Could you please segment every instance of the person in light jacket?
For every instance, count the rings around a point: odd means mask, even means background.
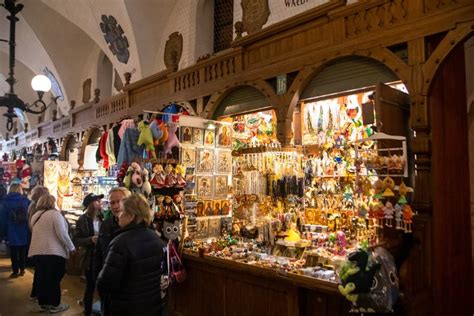
[[[10,253],[12,268],[12,273],[9,278],[15,278],[19,276],[23,276],[25,273],[26,259],[27,249],[29,241],[28,212],[29,200],[23,196],[23,190],[20,184],[15,183],[10,185],[9,192],[3,200],[0,207],[0,231],[4,236],[10,248]]]
[[[34,259],[35,267],[35,274],[37,274],[37,285],[38,303],[40,306],[40,311],[46,311],[54,313],[69,309],[69,305],[61,303],[61,292],[60,283],[65,273],[66,261],[70,253],[75,251],[74,245],[68,234],[68,225],[65,219],[62,215],[55,207],[56,200],[54,196],[48,194],[41,197],[36,206],[36,213],[31,217],[32,225],[32,239],[28,255]]]
[[[37,205],[38,201],[41,197],[45,195],[49,195],[49,189],[43,186],[37,186],[32,189],[32,190],[30,194],[30,198],[31,202],[28,208],[28,218],[29,216],[28,224],[31,232],[32,230],[32,223],[31,219],[34,214],[36,213],[37,209]],[[32,289],[30,295],[30,299],[32,300],[36,300],[37,298],[37,275],[38,274],[34,273],[33,280]]]

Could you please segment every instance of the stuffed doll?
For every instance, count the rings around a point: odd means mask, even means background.
[[[380,267],[380,264],[369,265],[369,254],[364,250],[360,249],[348,256],[348,261],[344,264],[339,273],[341,282],[339,289],[340,293],[353,303],[357,302],[360,293],[368,293],[373,283],[374,276]]]
[[[149,173],[147,169],[143,169],[142,173],[143,183],[141,190],[143,194],[147,197],[149,197],[151,193],[152,190],[151,185],[149,181],[149,176],[148,178]]]
[[[167,141],[169,136],[168,133],[168,128],[166,127],[166,123],[162,122],[159,125],[159,127],[163,135],[159,140],[159,144],[163,144]]]
[[[141,190],[142,190],[143,182],[142,169],[138,163],[134,162],[130,165],[130,166],[127,171],[127,173],[124,179],[124,186],[134,193],[142,193]]]
[[[169,188],[174,187],[176,186],[177,180],[175,173],[175,168],[173,168],[171,164],[168,164],[165,168],[166,175],[165,182],[165,186]]]
[[[152,172],[150,183],[154,189],[160,189],[165,187],[165,176],[164,172],[163,167],[161,164],[155,163],[157,164],[154,164],[152,169],[153,173]]]
[[[140,130],[140,134],[137,143],[139,145],[144,145],[146,150],[150,152],[151,156],[151,158],[156,159],[155,149],[154,145],[152,132],[150,126],[147,121],[142,120],[138,125],[138,129]]]
[[[183,176],[184,172],[184,168],[180,165],[177,165],[175,171],[176,169],[176,187],[179,188],[183,188],[186,186],[186,182]]]
[[[163,133],[161,129],[160,128],[160,124],[157,119],[153,120],[150,126],[154,140],[154,144],[155,146],[159,145],[159,142],[162,137],[163,137]]]
[[[180,143],[179,140],[176,135],[177,126],[178,125],[174,123],[170,123],[168,129],[168,138],[164,146],[164,153],[167,154],[171,153],[173,147],[180,147]]]

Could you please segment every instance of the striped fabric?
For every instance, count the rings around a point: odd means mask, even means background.
[[[37,255],[55,255],[67,258],[69,257],[69,252],[74,251],[75,249],[74,245],[69,236],[67,223],[63,216],[56,210],[48,210],[42,215],[43,211],[38,211],[32,216],[31,225],[33,225],[32,234],[32,238],[28,255],[30,257]],[[35,223],[36,219],[41,215],[41,218]]]

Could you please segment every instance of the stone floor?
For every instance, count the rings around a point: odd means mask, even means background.
[[[33,269],[27,269],[25,276],[10,280],[9,276],[12,272],[10,259],[1,253],[0,258],[0,316],[19,316],[32,314],[36,314],[40,315],[45,313],[40,313],[36,301],[30,301],[29,298],[33,276]],[[62,302],[70,305],[69,310],[54,315],[72,316],[83,315],[82,311],[82,307],[77,304],[78,299],[82,298],[83,291],[85,286],[81,281],[79,276],[66,275],[62,281],[61,287],[62,293]]]

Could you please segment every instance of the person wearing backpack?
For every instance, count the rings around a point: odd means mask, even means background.
[[[25,274],[25,270],[27,254],[27,250],[29,241],[28,212],[29,200],[23,196],[23,190],[20,184],[14,183],[10,185],[9,192],[5,197],[0,207],[0,225],[2,226],[0,230],[3,234],[9,246],[12,266],[12,272],[9,278],[16,278]]]

